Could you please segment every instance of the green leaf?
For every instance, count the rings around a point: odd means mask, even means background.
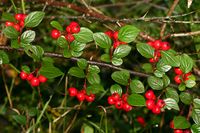
[[[190,127],[191,125],[190,124],[185,117],[181,116],[175,116],[173,120],[174,124],[174,128],[177,129],[186,129]]]
[[[113,56],[118,58],[122,58],[126,56],[130,53],[131,49],[131,47],[127,45],[119,45],[114,51]]]
[[[9,13],[5,12],[3,12],[2,15],[2,19],[6,20],[7,21],[15,22],[16,21],[14,17],[14,16]]]
[[[3,31],[3,32],[7,38],[13,39],[17,39],[19,34],[19,33],[16,29],[11,26],[6,27]]]
[[[128,98],[127,100],[128,104],[132,105],[133,106],[145,106],[146,105],[145,100],[145,99],[142,95],[138,94],[131,94]]]
[[[129,72],[125,70],[120,70],[122,71],[117,71],[113,72],[111,76],[114,81],[122,85],[126,85],[124,86],[128,85],[128,81],[130,77],[130,73]]]
[[[21,125],[25,125],[26,123],[26,117],[23,115],[13,115],[12,117],[17,123]]]
[[[200,123],[199,125],[197,124],[193,124],[191,128],[192,133],[199,133],[200,131]]]
[[[96,94],[100,92],[103,92],[104,90],[103,86],[99,84],[91,84],[93,85],[89,85],[86,89],[87,94],[94,93],[92,94]]]
[[[166,87],[170,84],[170,80],[168,76],[164,74],[163,77],[164,88],[165,87]]]
[[[90,84],[100,84],[100,76],[96,73],[88,73],[87,75],[87,79]]]
[[[42,57],[44,53],[44,52],[43,48],[39,46],[29,45],[28,46],[23,49],[25,49],[25,53],[29,56],[35,60],[40,60]]]
[[[85,133],[94,133],[94,131],[93,127],[89,126],[88,124],[84,124],[81,129],[82,132]]]
[[[72,56],[70,50],[67,48],[65,48],[63,52],[63,56],[67,58],[70,58]]]
[[[194,100],[193,98],[193,103],[194,107],[200,109],[200,99],[199,98],[195,98]]]
[[[195,80],[189,79],[185,81],[185,83],[186,87],[191,88],[195,86],[196,84]]]
[[[180,100],[185,104],[188,105],[192,102],[193,98],[192,100],[192,95],[187,92],[181,92],[180,96]]]
[[[23,65],[21,69],[25,72],[28,73],[30,73],[30,69],[29,66],[25,65],[24,66]]]
[[[71,51],[71,55],[75,57],[80,57],[83,53],[83,51],[78,51],[80,52],[75,51]]]
[[[157,70],[161,71],[162,72],[168,72],[172,67],[170,65],[164,64],[166,63],[162,60],[164,59],[160,59],[156,66]]]
[[[184,91],[186,89],[186,85],[183,83],[181,83],[178,87],[179,91]]]
[[[120,66],[123,62],[124,61],[120,58],[114,57],[112,59],[112,64],[116,66]]]
[[[129,43],[135,40],[135,39],[139,33],[141,31],[139,29],[131,25],[126,25],[121,28],[120,29],[118,35],[118,39],[123,42]]]
[[[12,38],[11,43],[11,47],[16,49],[21,47],[20,46],[20,45],[18,40],[16,39],[13,40]]]
[[[174,100],[176,99],[168,98],[163,100],[165,101],[165,105],[166,104],[164,108],[167,108],[169,110],[174,109],[178,111],[180,110],[178,105],[176,101]]]
[[[93,41],[93,32],[89,29],[85,27],[81,27],[80,32],[76,34],[73,34],[75,38],[76,41],[83,43],[87,43]]]
[[[68,48],[68,43],[64,36],[60,36],[57,40],[57,43],[59,47],[64,48]]]
[[[3,64],[8,64],[9,62],[9,58],[7,54],[5,54],[7,53],[1,50],[0,51],[0,65]]]
[[[42,68],[41,66],[39,73],[40,71],[40,75],[41,74],[48,78],[48,79],[52,79],[62,75],[64,74],[60,69],[56,67],[51,63],[42,63]]]
[[[187,73],[191,71],[193,67],[194,63],[193,59],[189,56],[186,54],[184,54],[180,56],[180,69],[185,73]]]
[[[200,109],[193,109],[192,112],[192,118],[195,123],[196,124],[200,124]]]
[[[45,14],[44,12],[40,11],[34,11],[36,12],[32,12],[29,14],[28,15],[25,19],[25,23],[24,26],[27,27],[35,27],[39,25],[43,19]]]
[[[144,90],[144,86],[142,82],[140,80],[134,79],[136,80],[132,80],[130,83],[130,86],[132,93],[142,93],[146,90]]]
[[[112,43],[111,39],[104,33],[100,32],[96,33],[94,33],[93,36],[94,40],[96,44],[97,45],[102,48],[110,48]]]
[[[122,93],[122,89],[120,85],[116,84],[115,84],[111,86],[110,90],[111,94],[116,93],[118,93],[120,96]]]
[[[100,68],[96,65],[89,65],[88,68],[88,72],[91,73],[99,73],[100,72]]]
[[[68,72],[71,76],[74,76],[80,78],[85,78],[85,74],[83,70],[78,67],[71,67]]]
[[[168,87],[166,90],[166,93],[165,94],[167,98],[171,98],[174,99],[178,104],[179,100],[179,96],[176,89]]]
[[[101,56],[101,60],[108,63],[110,62],[110,55],[108,54],[104,54],[102,55]]]
[[[162,90],[163,88],[163,86],[164,84],[162,79],[154,76],[149,76],[147,80],[150,87],[155,90]]]
[[[31,117],[33,117],[37,115],[38,111],[38,109],[34,107],[30,108],[28,110],[28,115]]]
[[[23,32],[20,39],[21,39],[21,42],[27,44],[32,43],[30,42],[34,41],[36,35],[35,32],[36,31],[28,30],[24,32]]]
[[[86,44],[84,43],[79,42],[75,40],[76,41],[73,41],[70,45],[70,49],[73,51],[79,52],[83,50],[85,48]]]
[[[148,73],[152,73],[153,71],[152,64],[148,63],[144,63],[143,65],[142,63],[142,70],[143,68],[145,72]]]
[[[50,24],[50,25],[58,30],[63,31],[63,28],[59,22],[54,20],[55,21],[51,21]]]
[[[137,51],[143,56],[147,58],[153,58],[154,56],[154,49],[152,47],[145,43],[140,43],[136,44]]]
[[[165,73],[161,71],[157,70],[155,70],[154,73],[155,76],[159,78],[163,77],[163,76]]]
[[[79,59],[77,62],[78,67],[82,69],[86,69],[86,68],[88,64],[86,59]]]
[[[161,58],[162,57],[164,63],[171,66],[175,67],[179,67],[180,65],[180,61],[178,57],[176,55],[175,57],[174,51],[166,50],[168,51],[161,51],[161,56],[162,54]]]

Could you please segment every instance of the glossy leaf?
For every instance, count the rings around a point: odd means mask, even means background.
[[[169,110],[174,109],[178,111],[180,110],[178,105],[176,101],[175,100],[171,98],[166,98],[168,99],[164,99],[165,103],[166,104],[164,108],[167,108]]]
[[[88,73],[87,75],[87,79],[90,84],[100,84],[100,76],[96,73]]]
[[[101,55],[101,60],[108,63],[111,62],[110,59],[110,55],[108,54],[105,54]]]
[[[88,65],[87,60],[82,58],[83,59],[79,59],[77,62],[78,67],[82,69],[86,69],[87,65]]]
[[[100,72],[100,68],[96,65],[89,65],[88,70],[88,72],[93,73],[99,73]]]
[[[180,56],[180,69],[185,73],[187,73],[191,71],[193,67],[194,63],[193,59],[189,56],[186,54],[184,54]]]
[[[113,72],[111,76],[114,81],[122,85],[125,85],[125,87],[128,83],[129,77],[130,79],[130,73],[128,71],[124,70],[120,71],[117,71]]]
[[[35,27],[39,25],[43,19],[45,14],[44,12],[40,11],[34,11],[36,12],[32,12],[29,14],[28,15],[25,19],[25,21],[24,26],[27,27]]]
[[[181,116],[175,116],[173,120],[174,124],[174,128],[177,129],[186,129],[190,127],[190,124],[185,117]]]
[[[85,48],[86,44],[84,43],[79,42],[77,41],[73,41],[70,45],[70,49],[73,51],[80,52],[81,51]]]
[[[118,93],[120,96],[122,93],[122,89],[120,85],[116,84],[115,84],[111,86],[110,89],[111,94],[116,93]]]
[[[78,67],[71,67],[68,72],[69,75],[74,76],[80,78],[85,78],[85,74],[83,70]]]
[[[8,64],[9,62],[9,58],[7,54],[5,54],[7,53],[1,50],[0,51],[0,65],[3,64]]]
[[[138,94],[131,94],[128,98],[127,100],[130,105],[135,106],[145,106],[145,104],[146,106],[145,99],[142,95]]]
[[[40,67],[40,72],[39,70],[40,74],[41,74],[48,78],[48,79],[52,79],[63,75],[64,74],[60,69],[56,67],[51,63],[43,63],[41,69]]]
[[[164,72],[168,72],[172,67],[170,65],[164,64],[166,63],[162,60],[164,59],[160,59],[156,66],[157,70]]]
[[[200,109],[195,109],[195,107],[192,111],[192,118],[195,123],[196,124],[200,124]]]
[[[189,105],[192,101],[193,100],[191,94],[190,94],[187,92],[181,92],[180,97],[180,99],[184,104]]]
[[[17,39],[19,34],[19,33],[16,29],[11,26],[6,27],[3,31],[4,35],[8,38],[13,39]]]
[[[9,13],[5,12],[2,13],[2,18],[7,21],[15,22],[16,21],[14,17],[14,16]]]
[[[130,83],[130,86],[132,93],[143,93],[145,90],[143,83],[139,80],[135,79],[136,80],[132,80]]]
[[[60,36],[57,40],[57,45],[62,48],[68,48],[68,43],[64,36]]]
[[[130,53],[131,49],[131,47],[127,45],[119,45],[114,51],[113,56],[118,58],[122,58],[126,56]]]
[[[175,88],[168,87],[166,90],[166,94],[165,92],[167,98],[171,98],[174,99],[178,104],[179,100],[179,94],[178,96],[177,90],[173,89]]]
[[[76,41],[83,43],[87,43],[93,41],[93,32],[89,29],[85,27],[81,27],[80,32],[76,34],[73,34],[75,38]]]
[[[194,107],[200,109],[200,99],[199,98],[195,98],[193,101]]]
[[[112,43],[111,39],[104,33],[100,32],[96,33],[94,33],[93,36],[94,40],[96,44],[97,45],[102,48],[110,48]]]
[[[112,59],[112,64],[116,66],[120,66],[123,62],[124,61],[120,58],[114,57]]]
[[[176,56],[175,55],[173,51],[167,50],[169,51],[161,51],[162,58],[164,63],[171,66],[176,67],[180,66],[180,61],[178,57]]]
[[[154,49],[152,47],[145,43],[140,43],[136,44],[137,51],[143,56],[147,58],[153,58],[154,56]]]
[[[63,27],[62,26],[59,22],[54,20],[55,21],[52,21],[50,22],[51,26],[57,29],[58,30],[63,31]]]
[[[164,85],[164,84],[162,79],[154,76],[149,76],[147,80],[150,87],[155,90],[162,90]]]
[[[40,60],[42,57],[44,53],[44,52],[43,48],[39,46],[29,45],[26,47],[25,46],[25,50],[26,54],[35,60]]]
[[[27,44],[32,43],[30,42],[34,41],[36,35],[35,32],[36,31],[28,30],[24,32],[23,32],[20,39],[21,42]]]
[[[23,115],[14,115],[12,116],[15,121],[19,124],[21,125],[25,125],[26,123],[26,117]]]
[[[87,94],[94,93],[92,94],[96,94],[100,92],[103,92],[104,90],[103,86],[99,84],[91,84],[93,85],[89,85],[86,89]]]

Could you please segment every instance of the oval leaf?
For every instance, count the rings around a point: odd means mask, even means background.
[[[36,31],[28,30],[24,32],[23,32],[20,39],[21,39],[21,42],[27,44],[31,43],[35,38],[36,35],[35,32]]]
[[[79,42],[86,43],[93,41],[93,32],[89,29],[85,27],[81,27],[80,32],[76,34],[73,34],[75,38],[75,40]]]
[[[93,36],[94,40],[96,44],[97,45],[102,48],[110,48],[112,43],[111,39],[104,33],[100,32],[98,33],[94,33]]]
[[[176,56],[175,55],[173,51],[168,50],[166,51],[161,51],[162,58],[164,63],[171,66],[176,67],[180,66],[180,61],[178,57]]]
[[[127,103],[133,106],[145,106],[146,105],[145,100],[145,99],[142,95],[138,94],[132,94],[128,97],[127,101],[129,102]]]
[[[130,77],[130,73],[128,71],[124,70],[120,71],[113,72],[111,76],[114,81],[122,85],[126,85],[124,86],[128,85],[128,81]]]
[[[118,93],[120,96],[122,93],[122,89],[120,85],[116,84],[115,84],[111,86],[110,90],[111,94],[116,93]]]
[[[192,100],[192,95],[186,92],[181,92],[180,97],[180,99],[184,104],[189,105],[191,103],[193,99]]]
[[[144,86],[142,82],[136,79],[134,81],[133,79],[130,83],[130,87],[132,92],[135,93],[142,93],[146,90],[144,90]]]
[[[71,76],[74,76],[80,78],[85,78],[85,75],[83,70],[78,67],[71,67],[68,72]]]
[[[131,49],[131,47],[127,45],[121,45],[117,47],[114,51],[113,56],[118,58],[122,58],[126,56],[130,53]]]
[[[43,19],[45,14],[44,12],[40,11],[34,11],[36,12],[32,12],[25,18],[25,22],[24,26],[27,27],[35,27],[39,25]]]
[[[149,76],[147,80],[150,87],[155,90],[162,90],[163,88],[163,86],[164,84],[162,79],[154,76]]]
[[[120,66],[123,62],[124,61],[120,58],[114,57],[112,59],[112,64],[116,66]]]
[[[152,47],[145,43],[140,43],[136,44],[137,51],[143,56],[147,58],[153,58],[154,56],[154,49]]]
[[[9,62],[9,58],[7,54],[3,51],[0,50],[0,64],[8,64]]]
[[[174,124],[174,128],[177,129],[186,129],[190,127],[190,124],[185,117],[181,116],[175,116],[173,120]]]
[[[58,30],[63,31],[63,27],[61,25],[58,21],[52,21],[51,20],[50,25]]]
[[[90,84],[100,84],[100,76],[96,73],[88,73],[87,75],[87,79]]]
[[[180,69],[185,73],[187,73],[191,71],[193,67],[194,63],[194,62],[191,57],[186,54],[184,54],[180,56]]]
[[[174,109],[179,111],[180,110],[178,105],[176,101],[175,100],[171,98],[166,98],[168,99],[164,99],[165,103],[166,104],[164,108],[167,108],[169,110]]]
[[[12,116],[15,121],[19,124],[21,125],[25,125],[26,123],[26,117],[23,115],[14,115]]]
[[[166,93],[165,94],[167,98],[171,98],[174,99],[178,104],[179,100],[179,96],[176,89],[168,87],[166,90]]]
[[[6,27],[3,31],[4,35],[8,38],[13,39],[17,39],[18,38],[19,32],[17,32],[17,30],[11,26]]]

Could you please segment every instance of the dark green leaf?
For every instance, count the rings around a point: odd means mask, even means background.
[[[123,62],[124,61],[120,58],[114,57],[112,59],[112,64],[116,66],[120,66]]]
[[[166,89],[166,93],[165,93],[167,98],[171,98],[174,99],[178,104],[179,100],[179,96],[176,89],[174,89],[169,87]]]
[[[159,78],[163,77],[163,76],[165,73],[161,71],[157,70],[155,70],[154,73],[155,76]]]
[[[181,92],[180,96],[180,100],[185,104],[188,105],[192,102],[193,98],[192,100],[192,95],[187,92]]]
[[[195,124],[193,124],[191,128],[192,133],[200,133],[200,123],[199,125]]]
[[[3,32],[7,38],[13,39],[17,39],[19,34],[19,33],[16,29],[11,26],[6,27],[3,31]]]
[[[75,38],[76,41],[83,43],[87,43],[93,41],[93,32],[89,29],[85,27],[81,27],[80,32],[76,34],[73,34]]]
[[[180,66],[180,61],[178,57],[176,55],[175,57],[174,51],[166,50],[168,51],[161,51],[162,59],[164,63],[171,66],[176,67]]]
[[[142,82],[140,80],[134,79],[136,80],[132,80],[130,83],[130,86],[132,93],[142,93],[146,90],[144,90],[144,86]]]
[[[123,42],[129,43],[135,40],[135,39],[139,33],[141,31],[139,29],[131,25],[126,25],[121,28],[120,29],[118,35],[118,39]]]
[[[96,65],[89,65],[88,70],[88,72],[93,73],[99,73],[100,71],[99,67]]]
[[[0,50],[0,65],[3,64],[8,64],[9,62],[9,57],[8,56],[4,51]]]
[[[82,69],[86,69],[86,68],[88,64],[86,59],[79,59],[77,62],[78,67]]]
[[[80,52],[81,51],[85,48],[86,44],[84,43],[79,42],[77,41],[73,41],[70,45],[70,49],[73,51]]]
[[[28,115],[31,117],[36,116],[38,112],[37,108],[32,107],[32,109],[31,107],[28,111]]]
[[[12,116],[15,121],[19,124],[21,125],[25,125],[26,123],[26,117],[23,115],[14,115]]]
[[[194,62],[191,57],[186,54],[184,54],[180,56],[180,69],[185,73],[187,73],[191,71],[193,67],[194,63]]]
[[[147,80],[150,87],[155,90],[162,90],[163,88],[163,86],[164,84],[162,79],[154,76],[149,76]]]
[[[58,47],[59,46],[62,48],[68,48],[68,43],[64,36],[60,36],[57,40]]]
[[[104,90],[103,86],[99,84],[92,84],[94,85],[89,85],[86,89],[87,94],[94,93],[92,94],[96,94],[100,92],[103,92]]]
[[[26,47],[25,46],[25,50],[26,54],[35,60],[40,60],[42,57],[44,53],[44,52],[43,48],[39,46],[29,45]]]
[[[63,56],[67,58],[70,58],[72,56],[70,50],[67,48],[65,48],[63,52]]]
[[[119,45],[114,51],[113,56],[118,58],[122,58],[126,56],[130,53],[131,49],[131,47],[127,45]]]
[[[120,71],[113,72],[111,76],[114,81],[122,85],[126,85],[124,86],[128,85],[128,81],[130,77],[130,73],[128,71],[124,70]]]
[[[136,46],[138,52],[143,56],[147,58],[153,58],[154,56],[154,49],[152,47],[145,43],[138,43]]]
[[[166,104],[164,108],[167,108],[169,110],[174,109],[179,111],[180,110],[178,105],[176,101],[175,100],[171,98],[166,98],[168,99],[164,99],[165,103]]]
[[[174,124],[174,128],[177,129],[186,129],[190,127],[190,124],[185,117],[181,116],[175,116],[173,120]]]
[[[163,60],[164,59],[160,59],[156,66],[157,70],[162,71],[160,72],[165,72],[169,71],[172,67],[170,65],[166,65]]]
[[[83,51],[78,51],[80,52],[75,51],[71,51],[71,55],[75,57],[80,57],[83,53]]]
[[[28,31],[23,32],[20,39],[22,43],[28,44],[32,42],[35,38],[36,34],[35,35],[35,31],[30,30],[26,30]]]
[[[63,27],[61,25],[58,21],[51,21],[50,23],[52,27],[56,28],[58,30],[63,31]]]
[[[199,98],[195,98],[193,101],[194,107],[200,109],[200,99]]]
[[[104,33],[100,32],[98,33],[94,33],[93,36],[95,42],[99,47],[104,48],[110,48],[112,43],[111,39]]]
[[[27,73],[30,73],[30,69],[29,66],[25,65],[23,67],[22,65],[22,70]]]
[[[196,124],[200,124],[200,109],[193,109],[192,112],[192,118],[195,123]]]
[[[145,100],[145,99],[142,95],[138,94],[132,94],[128,97],[127,101],[129,102],[127,103],[133,106],[145,106],[146,105]]]
[[[21,47],[20,46],[20,45],[18,40],[16,39],[12,40],[11,41],[11,47],[16,49]]]
[[[101,60],[108,63],[110,62],[110,55],[108,54],[104,54],[102,55],[101,56]]]
[[[122,93],[122,89],[120,85],[116,84],[115,84],[111,86],[110,90],[111,94],[116,93],[118,93],[120,96]]]
[[[87,79],[90,84],[100,84],[100,76],[96,73],[88,73],[87,75]]]
[[[164,87],[166,87],[170,84],[170,80],[168,76],[167,75],[163,75],[163,79]]]
[[[178,87],[179,91],[184,91],[186,89],[186,85],[183,83],[181,83]]]
[[[68,72],[71,76],[74,76],[80,78],[85,78],[85,74],[83,70],[78,67],[71,67]]]
[[[43,19],[45,14],[44,12],[40,11],[34,11],[36,12],[32,12],[25,18],[25,22],[24,26],[27,27],[35,27],[39,25]]]
[[[145,72],[148,73],[152,73],[153,71],[152,64],[148,63],[144,63],[142,66],[142,70],[143,68]]]
[[[55,78],[64,74],[60,69],[56,67],[51,63],[43,63],[41,68],[39,72],[41,73],[39,74],[41,74],[48,78],[49,79]]]
[[[14,17],[14,16],[9,13],[5,12],[3,12],[2,15],[2,19],[6,20],[7,21],[15,22],[16,21]]]

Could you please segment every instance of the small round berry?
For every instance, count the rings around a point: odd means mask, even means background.
[[[128,112],[132,110],[132,106],[130,105],[126,102],[124,104],[123,102],[123,107],[122,107],[124,111]]]
[[[181,129],[174,129],[174,133],[183,133],[183,130]]]
[[[33,74],[30,74],[27,76],[27,80],[30,81],[31,81],[34,76]]]
[[[85,97],[87,102],[93,102],[95,99],[95,95],[93,94],[89,94],[91,95],[86,95]]]
[[[180,84],[182,81],[180,75],[176,75],[174,78],[174,81],[178,84]]]
[[[67,34],[66,33],[65,38],[68,42],[73,42],[75,39],[73,35],[71,34]]]
[[[123,107],[123,101],[122,100],[118,100],[117,102],[116,100],[115,107],[118,109],[122,109]]]
[[[153,43],[153,47],[157,50],[159,50],[160,49],[162,44],[161,40],[155,40]]]
[[[30,82],[31,84],[31,86],[35,87],[39,86],[40,82],[38,78],[34,77],[33,77]]]
[[[47,80],[47,78],[45,76],[41,75],[40,74],[38,78],[41,83],[45,83]]]
[[[138,116],[136,119],[139,124],[143,126],[147,125],[146,124],[145,120],[142,116]]]
[[[105,32],[104,33],[108,36],[110,36],[108,37],[112,39],[113,35],[113,31],[109,30]]]
[[[128,94],[122,94],[122,100],[125,102],[127,102],[128,96]]]
[[[117,93],[113,93],[112,96],[115,101],[119,101],[120,99],[120,95]]]
[[[66,32],[69,33],[71,33],[71,27],[69,26],[66,27]]]
[[[78,92],[76,88],[72,87],[71,86],[68,90],[69,96],[73,97],[77,95]]]
[[[159,58],[160,57],[154,56],[154,58],[150,58],[149,61],[150,63],[154,63],[158,62]]]
[[[159,106],[155,105],[152,110],[153,113],[156,114],[160,114],[161,112],[161,108]]]
[[[149,61],[151,63],[155,63],[154,58],[150,58]]]
[[[164,100],[160,99],[158,100],[156,105],[160,107],[161,108],[162,108],[166,105],[165,104]]]
[[[19,27],[24,27],[24,21],[19,21],[19,23],[17,23],[21,26]]]
[[[18,13],[20,14],[15,14],[15,16],[14,16],[16,20],[20,21],[23,20],[23,14]]]
[[[76,33],[80,32],[80,27],[78,26],[71,26],[71,33]]]
[[[179,75],[183,74],[182,70],[180,68],[176,67],[174,69],[175,74]]]
[[[28,76],[28,74],[26,72],[22,71],[20,73],[20,77],[22,80],[26,80]]]
[[[191,130],[190,129],[187,129],[183,130],[183,133],[191,133]]]
[[[154,47],[154,42],[150,41],[151,42],[147,42],[147,44],[153,47]]]
[[[9,21],[6,21],[5,24],[6,27],[10,26],[14,26],[14,23]]]
[[[20,31],[20,25],[19,24],[15,24],[13,27],[18,31]]]
[[[174,129],[174,124],[173,119],[170,123],[170,128]]]
[[[146,100],[146,105],[149,110],[152,110],[155,106],[155,101],[150,99],[151,100]]]
[[[161,55],[160,51],[155,51],[154,53],[154,57],[160,57]]]
[[[115,31],[113,34],[113,38],[116,40],[118,40],[118,31]]]
[[[85,100],[85,94],[82,92],[78,92],[76,96],[77,98],[80,102]]]
[[[54,28],[51,32],[51,37],[54,39],[58,39],[59,38],[61,34],[59,30],[55,29]]]
[[[24,21],[27,16],[26,14],[23,14],[22,21]]]
[[[147,92],[146,90],[145,97],[146,99],[150,99],[155,100],[156,98],[155,94],[154,94],[153,90],[148,90]]]
[[[184,81],[188,80],[190,75],[191,75],[191,72],[184,74],[183,77]]]
[[[161,47],[161,49],[165,51],[170,49],[171,48],[168,42],[162,42]]]
[[[120,45],[120,41],[114,41],[113,46],[114,50],[115,49]]]
[[[70,22],[69,26],[79,26],[79,24],[77,22],[73,21],[71,22]]]
[[[109,96],[107,100],[108,102],[108,104],[112,105],[116,103],[116,102],[113,97],[114,96]]]

